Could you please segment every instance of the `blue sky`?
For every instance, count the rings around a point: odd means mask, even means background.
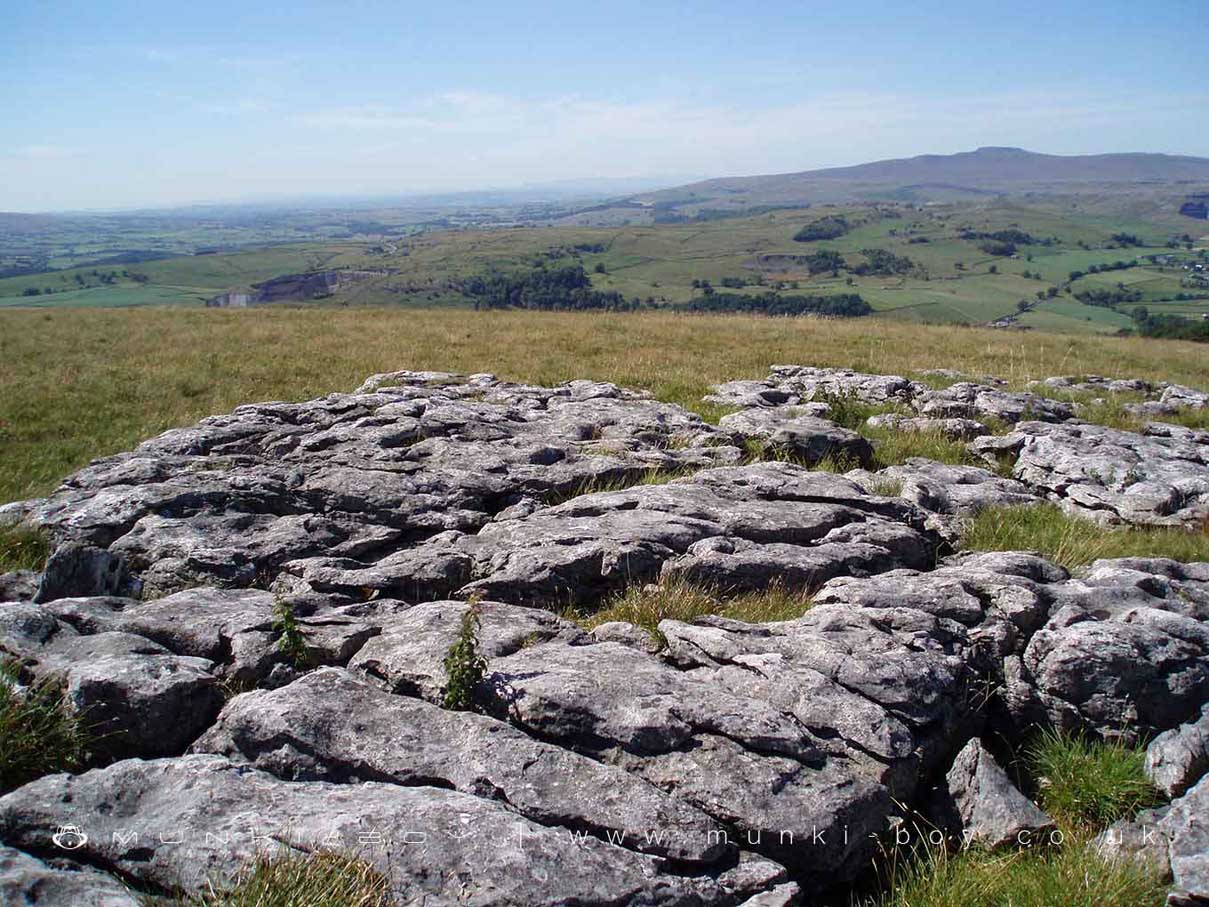
[[[1000,2],[835,2],[689,3],[401,2],[177,2],[6,0],[0,22],[0,211],[118,208],[303,195],[399,193],[501,187],[589,177],[679,179],[788,171],[992,145],[1015,145],[1053,153],[1158,151],[1209,156],[1209,5],[1203,0]]]

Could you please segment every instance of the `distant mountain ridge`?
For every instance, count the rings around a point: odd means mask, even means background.
[[[1082,192],[1138,189],[1155,185],[1194,184],[1209,189],[1209,158],[1152,153],[1122,153],[1087,155],[1050,155],[1009,147],[982,147],[973,151],[944,155],[927,155],[793,173],[713,179],[634,197],[649,203],[680,204],[716,201],[725,204],[781,204],[793,202],[832,202],[879,198],[910,200],[914,198],[1015,194],[1029,191]]]

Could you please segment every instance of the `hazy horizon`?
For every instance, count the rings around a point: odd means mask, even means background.
[[[313,4],[282,12],[223,0],[203,8],[122,0],[87,10],[56,1],[10,12],[0,70],[8,102],[0,136],[0,211],[113,210],[347,196],[374,197],[518,189],[567,181],[620,180],[674,183],[705,177],[789,172],[1003,144],[1053,154],[1148,151],[1209,157],[1209,131],[1196,128],[1209,112],[1209,65],[1201,48],[1209,15],[1199,2],[1163,0],[1145,8],[1123,3],[1020,3],[1006,16],[1001,5],[931,3],[904,13],[887,0],[845,5],[769,3],[736,15],[731,4],[614,4],[606,9],[570,9],[537,2],[430,9],[378,2]]]

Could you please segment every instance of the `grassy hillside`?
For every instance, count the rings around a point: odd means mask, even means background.
[[[919,207],[857,205],[774,211],[752,216],[651,225],[435,230],[380,243],[358,242],[304,243],[209,255],[190,255],[135,264],[89,267],[0,279],[0,307],[125,306],[176,303],[197,307],[205,298],[285,274],[337,268],[358,268],[379,272],[377,277],[341,289],[333,298],[305,305],[355,304],[468,305],[461,286],[467,278],[493,270],[526,270],[541,265],[583,264],[597,290],[611,291],[658,306],[682,303],[703,293],[700,283],[751,293],[779,287],[786,293],[859,293],[883,316],[912,323],[980,324],[1014,315],[1021,300],[1030,300],[1035,311],[1021,323],[1038,328],[1093,333],[1114,332],[1130,324],[1129,318],[1082,304],[1072,293],[1112,289],[1120,283],[1142,294],[1141,303],[1169,306],[1172,313],[1195,316],[1209,310],[1209,300],[1174,300],[1191,290],[1179,265],[1161,268],[1144,261],[1143,256],[1171,253],[1166,243],[1196,225],[1185,217],[1183,226],[1121,210],[1115,217],[1062,209],[1049,203],[992,202]],[[794,241],[799,229],[822,218],[844,218],[849,230],[829,240]],[[1007,230],[1026,233],[1033,240],[1018,246],[1015,256],[989,254],[981,237]],[[899,273],[859,274],[868,248],[910,260]],[[1084,276],[1067,288],[1070,273],[1137,258],[1139,267]],[[810,256],[823,251],[842,256],[843,268],[811,273]],[[1113,237],[1122,231],[1135,235],[1144,245],[1124,248]],[[1187,260],[1200,254],[1195,236],[1192,251],[1179,247]],[[1055,300],[1036,301],[1053,287],[1060,293]]]
[[[695,407],[711,383],[741,377],[762,377],[770,364],[789,362],[908,374],[937,366],[1000,375],[1019,386],[1031,378],[1074,373],[1151,377],[1209,387],[1209,360],[1202,346],[1181,342],[918,326],[871,319],[829,320],[659,314],[612,315],[444,310],[292,308],[231,311],[153,308],[135,309],[0,310],[0,502],[50,491],[61,477],[93,458],[127,449],[146,437],[252,400],[304,399],[357,386],[368,374],[404,368],[495,372],[504,378],[550,383],[581,377],[603,379],[649,390],[660,398]]]

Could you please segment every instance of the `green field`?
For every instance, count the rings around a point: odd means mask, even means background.
[[[656,306],[684,303],[703,292],[693,282],[745,284],[729,292],[858,293],[875,308],[875,316],[911,323],[982,324],[1015,317],[1022,299],[1033,304],[1053,286],[1060,293],[1016,320],[1022,327],[1078,333],[1105,333],[1130,328],[1129,303],[1121,304],[1124,314],[1081,304],[1072,293],[1122,286],[1142,292],[1142,302],[1163,305],[1163,311],[1195,318],[1209,309],[1209,302],[1166,303],[1181,291],[1181,270],[1148,265],[1088,275],[1067,286],[1070,272],[1170,251],[1164,243],[1176,234],[1168,221],[1064,211],[1051,206],[989,201],[981,204],[825,206],[676,224],[587,227],[566,226],[423,230],[390,242],[326,241],[288,244],[119,265],[87,267],[0,279],[0,307],[198,305],[207,298],[283,275],[342,268],[373,270],[378,276],[345,288],[321,303],[299,299],[300,304],[466,305],[461,283],[472,275],[578,262],[590,273],[594,287]],[[910,259],[907,272],[885,276],[853,274],[870,247]],[[802,243],[792,238],[803,225],[834,215],[846,218],[851,229],[837,239]],[[1037,241],[1018,246],[1016,256],[988,255],[976,236],[1007,230],[1024,231]],[[810,274],[804,258],[823,249],[844,255],[845,271]],[[1112,235],[1127,228],[1152,246],[1121,248]]]

